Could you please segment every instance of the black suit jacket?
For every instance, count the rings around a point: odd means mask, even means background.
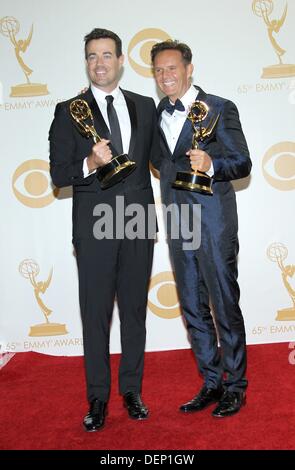
[[[127,104],[131,123],[131,137],[128,155],[130,159],[136,162],[136,168],[127,178],[108,189],[102,189],[95,173],[85,178],[83,174],[83,161],[91,153],[91,149],[94,144],[92,139],[83,137],[78,130],[70,114],[70,103],[76,99],[83,99],[87,101],[92,111],[94,119],[94,127],[101,138],[110,139],[109,131],[90,88],[85,94],[79,95],[67,101],[60,103],[56,106],[55,115],[49,132],[50,150],[50,171],[53,183],[58,187],[73,185],[73,240],[86,237],[93,237],[92,228],[94,220],[93,215],[93,209],[96,204],[104,202],[114,206],[117,195],[125,196],[125,204],[139,203],[145,208],[154,201],[150,178],[149,161],[158,169],[161,161],[156,109],[153,99],[136,94],[122,89]]]

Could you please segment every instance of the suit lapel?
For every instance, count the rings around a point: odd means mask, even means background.
[[[161,126],[161,120],[162,120],[161,116],[159,116],[158,123],[159,128],[161,137],[162,137],[162,140],[165,146],[167,151],[172,158],[172,153],[169,147],[168,143],[166,139],[166,137]]]
[[[97,131],[98,135],[102,138],[110,140],[110,133],[108,127],[105,122],[95,99],[90,88],[89,88],[85,95],[84,96],[89,105],[90,109],[91,109],[94,120],[94,126]]]
[[[171,158],[172,156],[172,154],[167,141],[166,138],[165,134],[162,129],[161,125],[162,115],[162,111],[164,110],[167,100],[168,102],[168,97],[164,97],[160,102],[157,109],[158,117],[158,125],[161,137],[165,147]]]
[[[191,121],[188,119],[186,119],[180,134],[173,153],[173,158],[174,160],[177,155],[180,155],[187,152],[191,147],[192,140],[193,134],[193,130]],[[199,87],[198,86],[194,86],[198,92],[198,96],[197,94],[196,100],[198,100],[206,102],[207,96],[205,92]]]
[[[202,101],[206,102],[207,100],[207,94],[198,86],[194,85],[194,88],[199,92],[196,99],[200,101]]]
[[[138,124],[137,123],[137,118],[136,107],[135,103],[128,95],[128,93],[121,89],[122,92],[126,101],[127,106],[130,118],[131,126],[131,136],[128,154],[130,156],[133,154],[135,146],[137,133]]]
[[[193,133],[192,129],[192,125],[190,120],[186,119],[183,126],[180,134],[177,141],[173,154],[173,158],[175,158],[178,154],[182,154],[187,152],[191,147]]]

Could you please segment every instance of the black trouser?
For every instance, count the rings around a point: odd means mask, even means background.
[[[83,334],[88,400],[91,401],[96,398],[106,402],[109,398],[111,379],[109,352],[109,341],[111,320],[115,296],[117,296],[119,310],[122,354],[120,363],[119,378],[119,393],[123,394],[130,390],[141,391],[146,333],[145,324],[148,286],[151,271],[154,245],[154,240],[105,240],[87,239],[75,241],[79,275],[79,288],[80,304],[83,328]]]

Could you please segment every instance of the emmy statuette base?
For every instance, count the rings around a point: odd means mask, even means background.
[[[51,323],[42,323],[44,324],[40,324],[32,326],[30,328],[29,336],[34,337],[62,335],[68,334],[68,332],[65,324]]]
[[[294,321],[295,319],[295,307],[290,307],[292,308],[287,308],[279,310],[277,312],[276,320],[279,321]]]
[[[213,195],[212,184],[212,179],[208,175],[199,173],[187,172],[177,172],[176,179],[172,185],[173,188],[178,189],[186,190],[203,194],[209,195]]]
[[[25,83],[27,84],[22,84],[16,85],[11,87],[11,90],[10,97],[24,97],[39,96],[48,95],[49,93],[48,89],[46,84],[30,83]]]
[[[112,186],[120,181],[124,178],[128,176],[136,167],[136,162],[129,160],[129,159],[127,154],[122,154],[112,158],[112,160],[97,171],[97,176],[100,183],[102,189],[106,189]]]
[[[274,65],[263,68],[263,72],[262,73],[261,78],[280,78],[291,77],[295,76],[295,64],[276,64],[278,65]]]

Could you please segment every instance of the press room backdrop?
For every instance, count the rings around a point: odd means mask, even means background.
[[[1,157],[1,295],[0,299],[1,351],[35,351],[56,355],[79,355],[83,353],[78,298],[77,268],[71,241],[71,189],[57,191],[52,187],[48,172],[48,133],[56,104],[73,96],[87,84],[83,51],[83,37],[95,27],[105,27],[118,33],[123,40],[125,59],[122,87],[159,99],[149,65],[149,51],[154,42],[171,37],[188,43],[192,48],[195,67],[194,82],[208,92],[229,98],[237,104],[253,162],[252,177],[235,184],[238,203],[240,248],[239,261],[239,279],[241,290],[241,305],[245,319],[248,344],[290,341],[294,340],[295,322],[295,230],[294,217],[295,173],[295,0],[208,0],[204,1],[112,0],[108,2],[71,0],[0,0],[0,46],[1,62],[0,83]],[[161,230],[156,244],[147,315],[147,350],[189,348],[186,331],[181,317],[161,219],[159,181],[153,177],[153,185],[159,212]],[[115,307],[111,336],[111,352],[120,352],[119,321]]]

